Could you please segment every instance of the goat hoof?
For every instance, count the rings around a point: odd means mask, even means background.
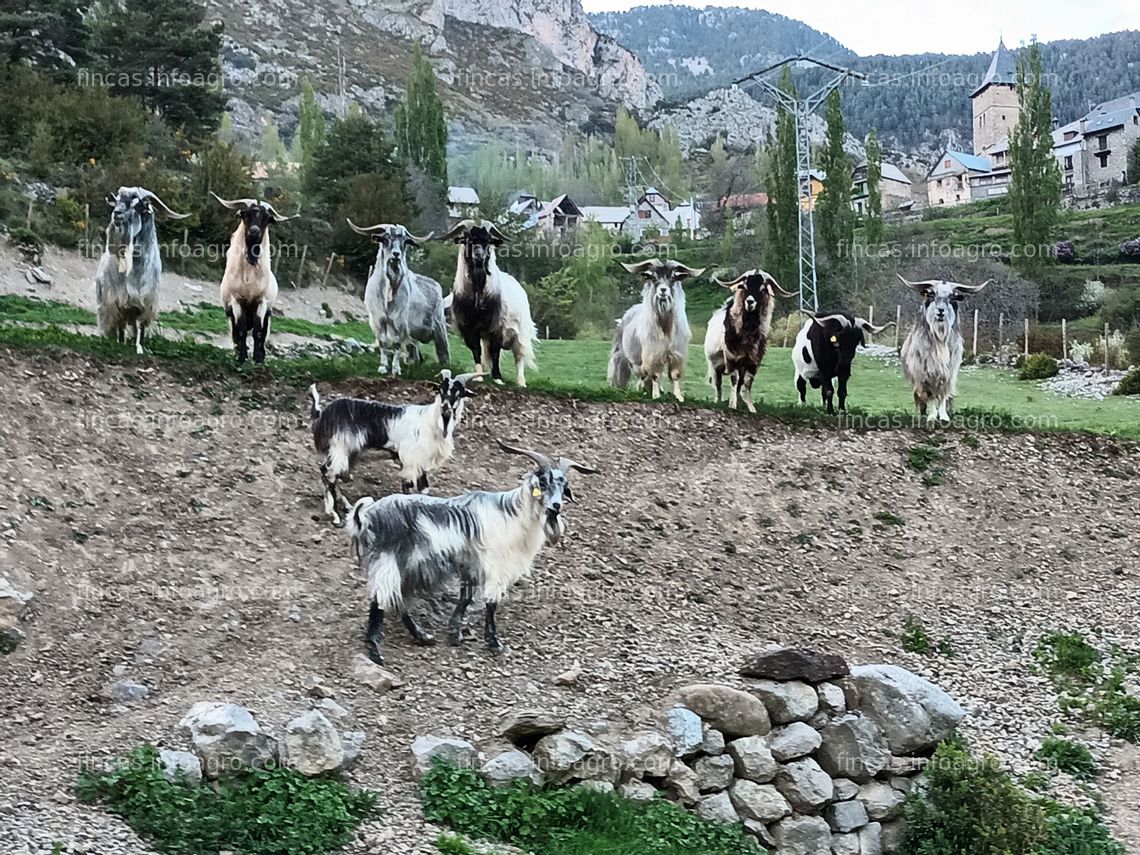
[[[487,647],[490,653],[495,656],[499,656],[503,654],[506,648],[498,638],[487,640]]]
[[[449,646],[461,646],[463,642],[463,633],[461,632],[453,632],[449,633],[448,640]]]
[[[414,642],[417,646],[426,647],[433,646],[437,643],[433,634],[428,633],[424,633],[414,637]]]
[[[366,654],[370,660],[376,664],[380,665],[384,665],[384,659],[380,649],[380,646],[379,642],[373,641],[366,646]]]

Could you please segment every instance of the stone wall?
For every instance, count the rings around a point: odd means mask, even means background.
[[[453,737],[423,736],[412,745],[415,775],[423,775],[436,757],[479,770],[493,786],[524,778],[539,784],[582,786],[616,792],[632,800],[649,800],[663,796],[712,821],[741,823],[763,846],[781,855],[876,855],[897,849],[905,833],[902,807],[906,794],[921,782],[922,769],[939,741],[952,734],[965,712],[940,688],[897,665],[848,666],[841,657],[800,650],[774,649],[755,655],[742,667],[740,685],[694,684],[682,687],[664,705],[655,726],[620,735],[588,733],[570,726],[556,714],[522,711],[504,723],[494,749]]]

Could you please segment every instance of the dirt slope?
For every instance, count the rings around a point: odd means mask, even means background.
[[[158,366],[140,370],[91,363],[75,355],[0,353],[0,396],[6,411],[0,467],[0,566],[18,587],[36,593],[26,644],[0,667],[0,817],[25,841],[77,840],[91,852],[140,852],[119,823],[67,801],[79,763],[119,753],[148,738],[176,745],[176,722],[194,701],[223,698],[248,705],[264,724],[275,725],[296,709],[306,680],[319,676],[370,736],[354,779],[380,791],[386,815],[363,830],[353,852],[432,852],[406,772],[407,748],[416,734],[452,732],[484,739],[512,707],[535,706],[563,711],[580,723],[649,718],[673,688],[689,680],[730,679],[743,655],[773,641],[843,651],[853,662],[896,661],[939,681],[969,709],[969,733],[1019,771],[1059,713],[1052,688],[1032,670],[1032,648],[1042,631],[1074,627],[1137,648],[1140,570],[1135,482],[1118,476],[1140,465],[1140,454],[1106,439],[983,435],[976,450],[954,440],[946,485],[929,489],[903,462],[913,433],[795,432],[779,424],[666,406],[583,404],[492,389],[473,403],[454,460],[434,483],[440,492],[513,485],[523,467],[493,448],[494,435],[565,453],[602,468],[604,475],[581,477],[564,544],[541,555],[534,575],[500,611],[506,655],[493,661],[474,640],[461,649],[411,647],[400,627],[390,626],[388,665],[407,687],[382,698],[353,682],[350,663],[359,648],[366,607],[344,536],[321,519],[316,473],[298,389],[191,378]],[[1131,767],[1107,795],[1119,835],[1140,850],[1134,755],[1100,741],[1096,753]],[[925,658],[900,652],[897,635],[908,612],[954,644],[953,658]],[[116,673],[146,683],[152,696],[140,707],[115,707],[99,697]],[[349,496],[384,494],[398,485],[390,462],[360,466]],[[352,387],[381,398],[425,398],[418,388],[375,382]],[[580,688],[556,688],[550,679],[578,661],[586,672]],[[875,523],[880,510],[904,517],[901,528]]]

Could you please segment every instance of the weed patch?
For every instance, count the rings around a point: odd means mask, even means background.
[[[1051,768],[1068,774],[1080,780],[1090,780],[1097,774],[1098,768],[1094,757],[1086,746],[1066,739],[1052,736],[1046,738],[1036,753],[1036,758]]]

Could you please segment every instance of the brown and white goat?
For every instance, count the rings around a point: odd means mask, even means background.
[[[753,268],[730,282],[713,279],[720,286],[730,290],[732,294],[710,319],[705,336],[704,349],[708,367],[708,381],[715,387],[717,402],[722,401],[722,381],[726,372],[731,379],[729,408],[736,409],[742,396],[749,412],[756,412],[751,395],[752,383],[767,349],[775,296],[794,297],[794,293],[783,290],[769,273]]]
[[[269,225],[295,218],[281,216],[270,203],[252,199],[225,200],[210,192],[227,209],[237,211],[241,220],[232,235],[226,257],[226,265],[220,287],[220,299],[229,321],[237,360],[240,364],[248,358],[247,335],[252,332],[254,343],[253,362],[264,363],[266,341],[269,333],[272,310],[278,291],[278,285],[271,268]]]

